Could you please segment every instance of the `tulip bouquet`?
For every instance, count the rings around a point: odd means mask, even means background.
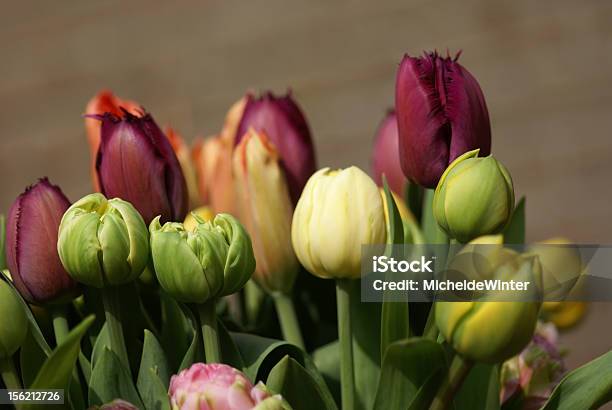
[[[530,274],[542,280],[582,266],[570,251],[553,254],[538,244],[525,254],[502,246],[525,241],[524,198],[516,204],[511,173],[491,153],[491,134],[486,102],[476,79],[455,59],[432,53],[419,57],[404,57],[397,75],[395,109],[382,121],[375,140],[372,178],[357,167],[317,169],[313,139],[303,112],[291,95],[248,94],[230,108],[220,133],[187,146],[175,128],[162,129],[140,105],[103,90],[86,107],[85,126],[91,149],[92,192],[73,203],[46,178],[25,189],[0,223],[2,245],[0,292],[0,367],[3,387],[10,389],[63,389],[65,409],[221,410],[328,409],[595,409],[612,398],[612,356],[611,352],[567,374],[554,326],[568,327],[584,313],[583,302],[461,301],[364,303],[360,302],[363,245],[432,244],[499,244],[489,269],[493,276],[502,266],[516,276]],[[19,409],[45,409],[49,404],[17,403]]]

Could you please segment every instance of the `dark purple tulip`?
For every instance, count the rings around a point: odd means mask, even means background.
[[[162,222],[173,221],[182,221],[188,212],[188,194],[182,170],[170,143],[149,113],[145,113],[141,116],[135,116],[125,110],[122,118],[110,113],[93,116],[101,121],[101,141],[97,156],[96,167],[101,192],[109,198],[118,197],[132,203],[148,225],[156,216],[161,215]]]
[[[425,187],[435,188],[443,172],[452,161],[465,152],[480,148],[480,156],[490,155],[491,133],[488,112],[483,94],[475,78],[462,66],[457,62],[459,55],[453,59],[449,57],[443,58],[435,53],[427,53],[422,57],[405,56],[398,70],[396,82],[396,110],[398,118],[400,158],[403,171],[407,178]]]
[[[315,151],[308,124],[302,112],[291,96],[290,92],[280,98],[268,92],[259,98],[255,98],[250,94],[246,95],[247,100],[241,120],[238,127],[235,139],[235,146],[239,144],[250,127],[259,132],[264,132],[279,152],[281,159],[281,165],[284,169],[293,203],[297,202],[308,179],[314,172],[316,167]]]
[[[64,269],[57,251],[58,230],[63,214],[71,204],[59,187],[51,184],[46,178],[30,187],[15,200],[9,212],[7,224],[6,245],[7,264],[15,285],[23,297],[30,303],[40,304],[69,301],[78,291],[77,285]]]
[[[380,124],[375,137],[372,161],[372,168],[374,179],[379,186],[382,186],[382,176],[385,175],[391,189],[401,196],[407,181],[404,175],[400,164],[399,149],[399,140],[397,122],[397,117],[394,111],[390,111]]]

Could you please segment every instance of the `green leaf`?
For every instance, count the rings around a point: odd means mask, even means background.
[[[404,302],[394,302],[388,301],[388,290],[383,293],[383,300],[381,318],[381,328],[380,357],[383,357],[386,349],[388,345],[398,340],[404,339],[410,337],[409,312],[408,299]],[[404,239],[403,225],[399,211],[392,194],[388,186],[386,178],[383,175],[384,194],[386,199],[387,213],[389,217],[388,237],[387,242],[389,245],[402,244]],[[391,245],[387,253],[389,257],[393,252]],[[392,275],[389,272],[388,276]]]
[[[89,388],[89,406],[104,404],[118,398],[125,400],[133,404],[139,408],[144,408],[137,391],[131,378],[129,370],[124,367],[116,355],[108,347],[104,347],[103,351],[94,366],[91,377]]]
[[[144,404],[145,410],[158,410],[162,408],[164,404],[168,405],[167,388],[169,384],[170,374],[166,358],[161,346],[151,331],[145,330],[143,350],[137,380],[137,387]]]
[[[335,399],[339,403],[341,398],[340,387],[340,377],[339,344],[337,340],[331,343],[323,346],[313,352],[312,356],[314,364],[321,374]]]
[[[35,379],[29,387],[31,389],[63,389],[67,392],[70,385],[73,370],[75,366],[80,348],[80,343],[87,330],[96,318],[92,315],[86,318],[68,334],[63,343],[56,347],[40,369]],[[28,410],[38,409],[42,410],[52,408],[48,405],[36,404],[28,404],[23,407]]]
[[[322,386],[311,376],[310,372],[295,360],[288,356],[284,356],[272,369],[269,374],[266,382],[266,386],[275,393],[281,394],[286,401],[291,405],[294,410],[324,409],[331,410],[336,410],[337,407],[332,396],[326,386]]]
[[[445,354],[442,346],[430,340],[422,338],[413,338],[395,342],[388,347],[384,358],[374,406],[376,410],[417,409],[427,408],[444,376],[445,362]]]
[[[405,189],[405,200],[408,207],[416,219],[417,220],[421,220],[423,208],[424,190],[420,185],[413,183],[407,182]]]
[[[227,364],[237,369],[243,369],[246,367],[243,359],[235,343],[230,334],[221,320],[218,320],[218,328],[217,326],[220,347],[221,351],[221,355],[223,363]]]
[[[106,322],[102,327],[99,332],[94,345],[91,357],[91,368],[94,368],[99,358],[102,357],[105,348],[110,348],[111,344],[110,341],[110,337],[108,332],[108,328]]]
[[[40,347],[47,356],[51,355],[52,350],[49,345],[46,341],[42,332],[27,302],[23,299],[18,291],[14,286],[11,280],[9,280],[7,275],[8,271],[2,271],[2,275],[6,281],[13,289],[19,296],[19,299],[26,314],[29,324],[29,330],[36,341]]]
[[[200,340],[201,334],[199,327],[199,323],[192,311],[182,304],[181,308],[186,318],[188,318],[192,331],[192,339],[188,349],[181,361],[178,371],[188,368],[194,363],[204,361],[204,355],[203,346]]]
[[[161,334],[160,342],[167,357],[168,362],[171,369],[179,369],[183,360],[192,344],[195,337],[194,332],[194,328],[185,313],[186,307],[183,309],[180,304],[171,297],[162,291],[160,295],[161,301],[161,313],[162,317]]]
[[[612,400],[612,351],[609,352],[571,372],[560,382],[554,390],[550,398],[542,408],[542,410],[562,410],[585,409],[595,409]]]
[[[34,381],[38,372],[41,368],[47,356],[33,337],[32,332],[28,332],[28,334],[23,345],[21,346],[19,354],[20,356],[20,366],[23,383],[26,388],[30,386]]]
[[[510,221],[504,230],[504,242],[510,244],[521,244],[525,243],[526,228],[525,223],[525,197],[522,197],[516,205],[514,210]]]
[[[456,408],[460,409],[485,410],[500,410],[500,391],[498,365],[493,365],[477,363],[471,370],[463,383],[454,400]]]
[[[426,189],[424,195],[422,221],[422,226],[423,234],[428,244],[446,244],[450,241],[446,234],[438,225],[433,213],[433,205],[434,189]]]

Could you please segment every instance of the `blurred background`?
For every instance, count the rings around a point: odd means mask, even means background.
[[[248,90],[284,92],[289,86],[309,119],[317,148],[320,166],[342,167],[353,164],[369,170],[372,139],[379,122],[393,103],[395,71],[404,53],[419,54],[424,50],[463,51],[460,62],[475,75],[486,96],[493,129],[493,152],[511,170],[518,196],[527,195],[528,241],[563,235],[578,243],[612,243],[612,52],[612,1],[531,1],[493,2],[485,0],[461,1],[308,1],[223,1],[135,2],[113,1],[5,2],[0,17],[0,211],[5,213],[15,197],[40,176],[49,176],[73,201],[91,190],[88,149],[81,115],[88,100],[101,88],[109,88],[122,97],[140,101],[160,124],[172,124],[186,139],[218,132],[228,107]],[[612,348],[611,304],[592,304],[585,320],[561,338],[570,351],[568,363],[572,368]]]

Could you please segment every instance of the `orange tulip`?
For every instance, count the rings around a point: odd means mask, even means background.
[[[117,116],[122,116],[122,108],[134,115],[140,116],[143,112],[139,104],[131,100],[125,100],[116,96],[109,90],[100,90],[88,103],[85,110],[85,115],[101,115],[107,112],[111,113]],[[92,179],[95,190],[99,192],[99,185],[95,169],[95,165],[97,153],[100,143],[100,120],[89,117],[85,117],[85,127],[90,149],[91,167],[90,165]]]

